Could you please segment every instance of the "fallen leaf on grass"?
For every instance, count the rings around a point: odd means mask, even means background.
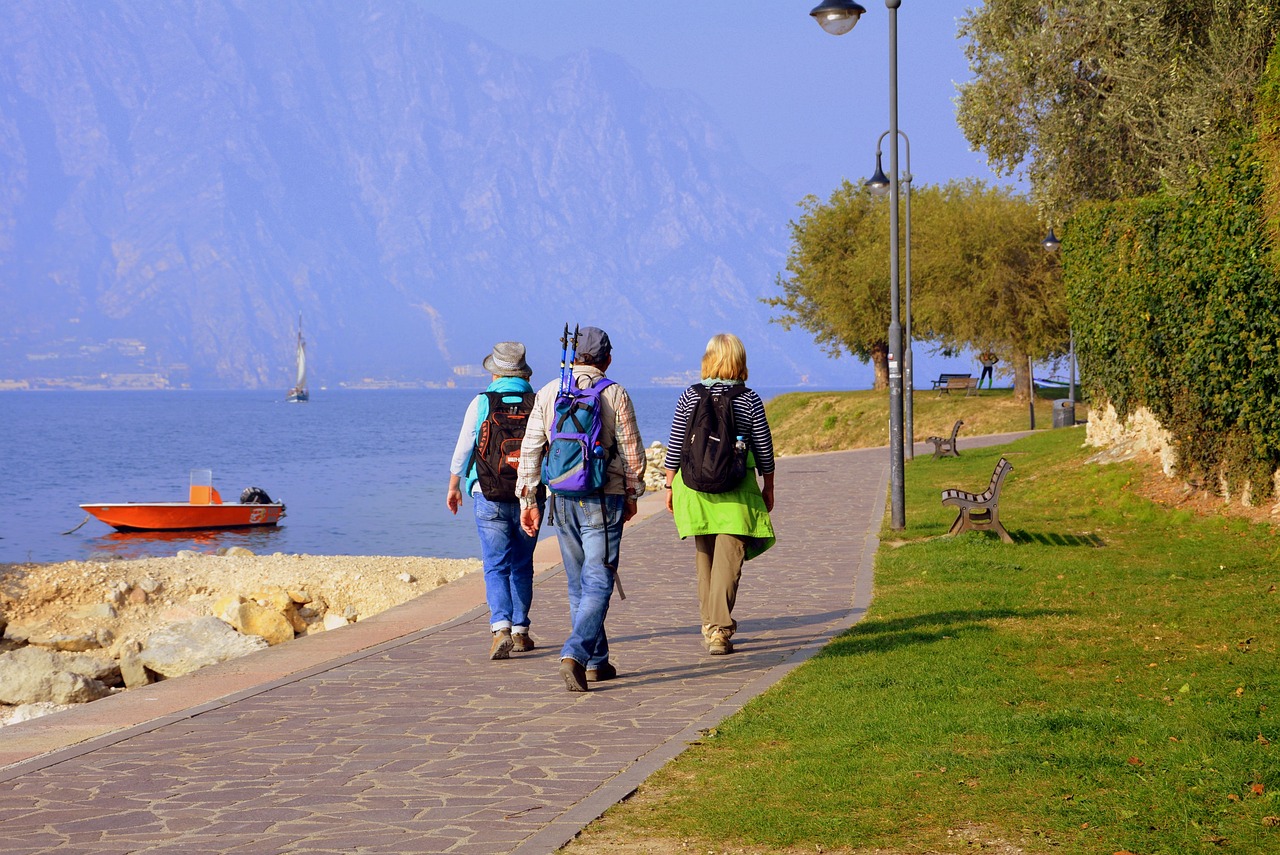
[[[1144,761],[1137,757],[1129,757],[1127,763],[1132,766],[1138,767],[1145,766]]]
[[[1264,785],[1261,783],[1255,783],[1250,786],[1250,791],[1252,795],[1259,796],[1263,795],[1264,789]]]
[[[1234,793],[1227,794],[1227,800],[1234,802],[1239,802],[1241,797]]]
[[[1280,816],[1268,816],[1263,818],[1261,822],[1264,827],[1273,828],[1280,827]]]
[[[1259,743],[1265,746],[1270,744],[1270,740],[1266,738],[1263,734],[1259,733],[1257,740]]]

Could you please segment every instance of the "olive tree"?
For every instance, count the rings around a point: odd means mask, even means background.
[[[778,274],[776,281],[783,295],[765,301],[783,312],[774,319],[786,328],[797,326],[814,334],[815,340],[834,357],[846,352],[873,364],[875,389],[887,388],[888,325],[890,313],[888,255],[888,210],[883,200],[873,196],[868,190],[845,181],[825,204],[812,195],[801,201],[802,216],[791,224],[792,242],[787,261],[788,275]]]
[[[1141,3],[1118,3],[1113,0],[987,0],[961,19],[960,31],[974,78],[959,87],[957,120],[970,143],[1002,174],[1026,173],[1034,198],[1048,220],[1063,219],[1080,201],[1117,199],[1185,185],[1222,145],[1250,121],[1255,88],[1280,20],[1280,5],[1273,0],[1145,0]]]
[[[1034,208],[1026,198],[973,180],[912,190],[912,267],[913,337],[951,349],[991,349],[1015,369],[1015,388],[1021,397],[1030,393],[1027,357],[1041,359],[1062,353],[1068,342],[1066,304],[1057,262],[1040,247],[1040,228]],[[793,223],[786,275],[776,277],[782,295],[766,301],[784,312],[774,320],[806,329],[832,354],[846,352],[873,362],[876,389],[887,387],[889,303],[889,222],[887,201],[846,183],[824,203],[811,196],[802,202],[803,215]]]

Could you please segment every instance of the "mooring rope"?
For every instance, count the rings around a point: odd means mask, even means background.
[[[91,519],[94,517],[90,514],[78,525],[72,529],[62,533],[63,535],[67,535],[73,533],[81,527]]]

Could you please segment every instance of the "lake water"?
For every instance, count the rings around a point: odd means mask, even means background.
[[[47,562],[112,557],[134,558],[171,555],[182,548],[206,551],[235,544],[262,553],[478,557],[477,539],[469,501],[455,518],[445,507],[448,466],[463,413],[475,390],[389,390],[385,391],[315,391],[309,404],[285,404],[277,394],[262,392],[17,392],[0,394],[0,562]],[[68,535],[85,517],[81,502],[185,501],[191,469],[212,469],[214,484],[226,501],[235,501],[245,487],[256,486],[287,505],[287,515],[278,527],[244,531],[121,534],[93,518]],[[666,442],[671,413],[681,388],[630,388],[645,443]],[[783,389],[757,389],[765,400]]]

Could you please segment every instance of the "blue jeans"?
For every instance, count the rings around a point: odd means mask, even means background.
[[[623,524],[624,496],[607,495],[602,498],[593,496],[581,500],[552,495],[553,515],[567,581],[572,629],[561,651],[561,659],[571,658],[590,670],[609,660],[609,647],[604,625],[615,580]]]
[[[479,491],[472,495],[476,523],[480,541],[487,600],[491,616],[491,630],[515,628],[527,631],[533,592],[533,554],[537,539],[524,534],[520,526],[520,506],[518,501],[504,502],[489,501]]]

